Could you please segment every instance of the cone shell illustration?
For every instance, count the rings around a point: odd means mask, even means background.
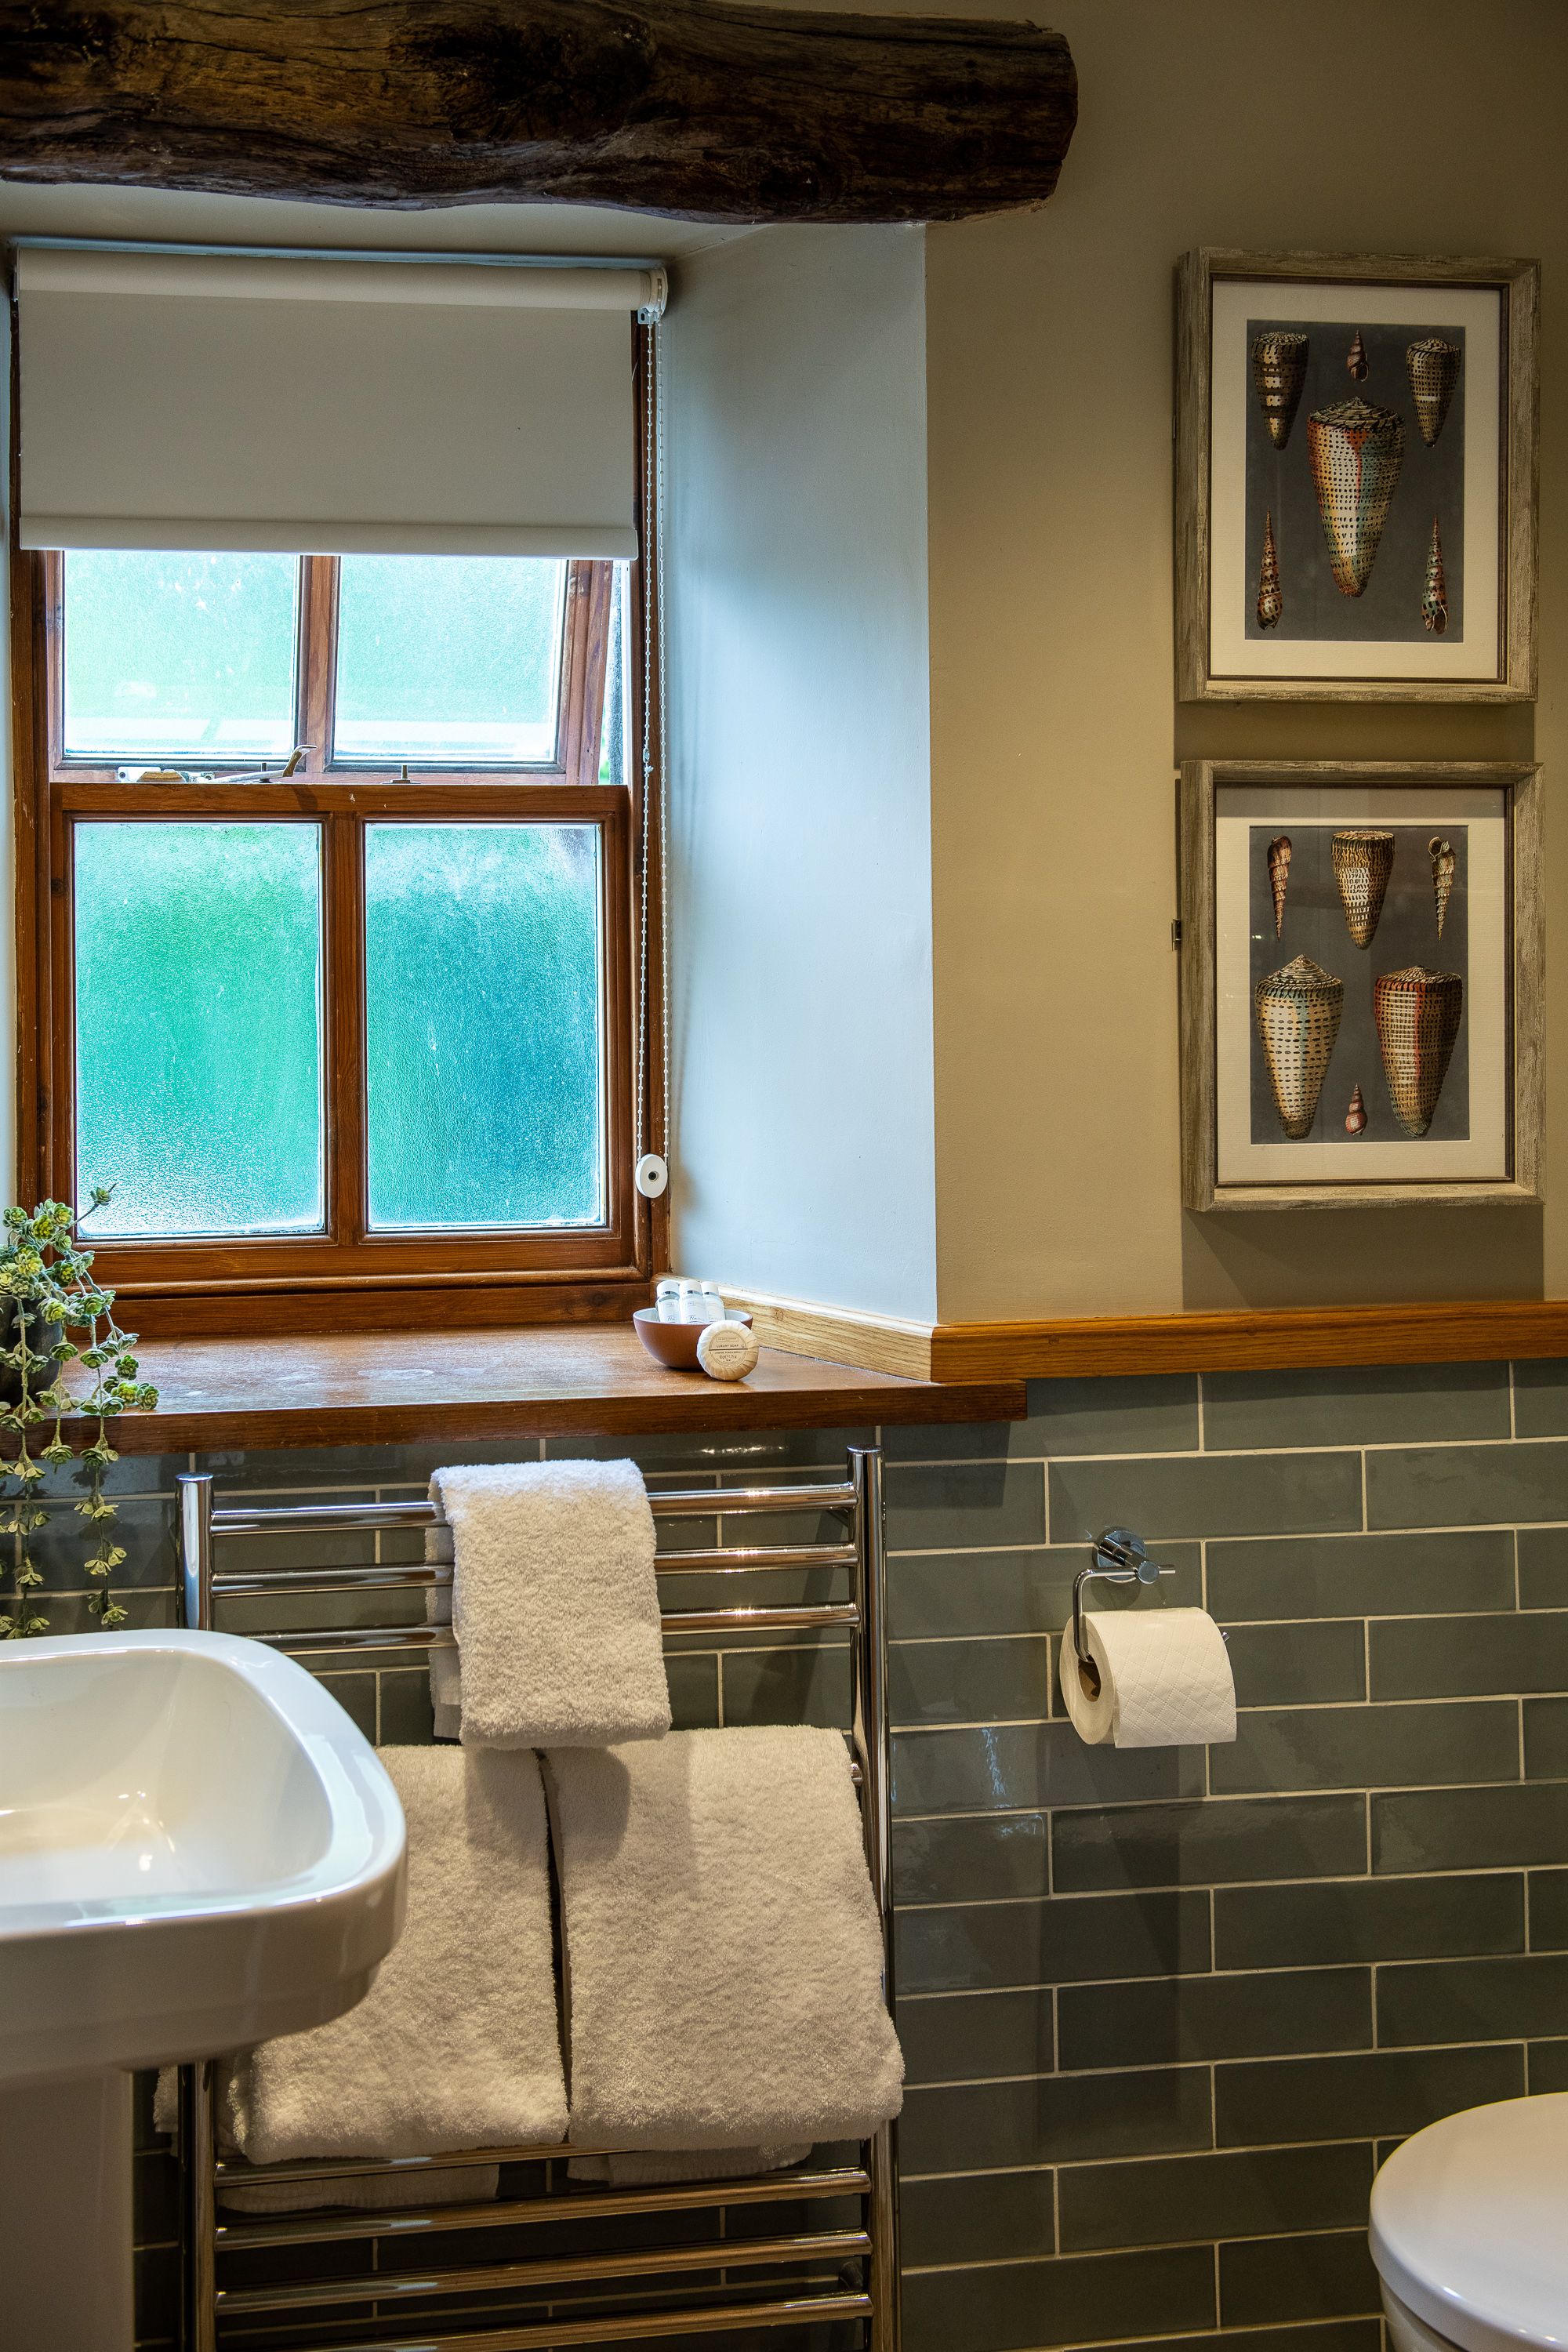
[[[1268,844],[1268,865],[1273,902],[1277,938],[1282,934],[1285,903],[1289,882],[1289,873],[1292,854],[1292,845],[1289,836],[1280,835]]]
[[[1445,633],[1448,619],[1446,591],[1446,579],[1439,530],[1438,519],[1435,514],[1427,559],[1421,609],[1424,625],[1429,633],[1438,636]]]
[[[1437,938],[1441,939],[1456,873],[1457,860],[1451,842],[1444,836],[1435,835],[1429,840],[1428,849],[1432,868]]]
[[[1254,384],[1272,445],[1281,450],[1287,446],[1303,390],[1310,341],[1304,333],[1268,332],[1253,338],[1252,364]]]
[[[1370,372],[1370,366],[1362,335],[1358,328],[1355,333],[1347,358],[1347,370],[1352,380],[1359,383],[1365,380]]]
[[[1283,604],[1279,572],[1270,510],[1266,515],[1266,524],[1257,602],[1257,616],[1260,628],[1268,629],[1277,625],[1282,614]]]
[[[1377,929],[1394,862],[1394,838],[1392,832],[1374,830],[1336,831],[1331,844],[1331,865],[1351,939],[1358,948],[1367,949]]]
[[[1367,1116],[1363,1091],[1358,1083],[1354,1087],[1345,1114],[1344,1126],[1347,1134],[1352,1136],[1360,1135],[1367,1126]]]
[[[1415,1140],[1427,1134],[1439,1099],[1459,1028],[1463,1007],[1464,984],[1460,974],[1410,967],[1376,977],[1373,992],[1374,1018],[1389,1093],[1396,1118],[1406,1136]]]
[[[1425,446],[1433,446],[1441,434],[1458,379],[1462,356],[1460,348],[1435,336],[1411,343],[1406,350],[1406,366],[1419,429]]]
[[[1342,1017],[1345,985],[1304,954],[1258,982],[1255,993],[1256,1017],[1277,1111],[1288,1138],[1303,1139],[1310,1130]]]
[[[1346,596],[1360,596],[1367,585],[1403,460],[1405,427],[1398,415],[1356,397],[1314,412],[1308,420],[1309,453],[1334,584]]]

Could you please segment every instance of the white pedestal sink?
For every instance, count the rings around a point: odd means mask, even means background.
[[[253,1643],[212,1633],[165,1631],[0,1644],[0,2345],[7,2352],[127,2352],[132,2341],[130,2069],[210,2056],[327,2021],[362,2000],[402,1927],[405,1832],[397,1797],[372,1748],[325,1689],[293,1661]]]

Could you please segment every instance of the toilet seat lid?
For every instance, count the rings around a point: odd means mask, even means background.
[[[1416,2134],[1395,2151],[1375,2178],[1371,2208],[1371,2244],[1377,2269],[1391,2291],[1428,2326],[1465,2352],[1568,2352],[1568,2093],[1504,2102],[1453,2115]]]

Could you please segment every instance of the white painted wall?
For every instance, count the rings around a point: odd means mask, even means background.
[[[765,229],[679,265],[666,332],[669,473],[668,554],[676,1264],[682,1270],[765,1293],[924,1320],[935,1316],[928,631],[926,572],[924,236],[919,229]]]

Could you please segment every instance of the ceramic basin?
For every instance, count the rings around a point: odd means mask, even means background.
[[[164,1631],[43,1639],[0,1647],[0,2089],[210,2055],[327,2021],[361,2000],[402,1927],[405,1830],[397,1796],[370,1746],[325,1689],[292,1660],[244,1640],[213,1633]]]

